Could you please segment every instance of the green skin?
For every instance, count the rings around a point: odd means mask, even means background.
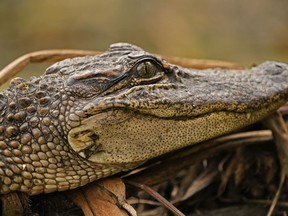
[[[225,134],[260,120],[276,110],[287,101],[288,89],[288,64],[274,62],[267,62],[249,70],[236,70],[214,69],[200,70],[183,68],[169,63],[131,44],[114,44],[104,53],[98,56],[67,59],[57,63],[48,68],[43,76],[27,81],[18,77],[12,80],[9,89],[0,94],[0,190],[2,194],[14,191],[21,191],[32,195],[72,189],[124,170],[131,169],[154,157]]]

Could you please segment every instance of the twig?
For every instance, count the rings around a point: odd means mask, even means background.
[[[71,50],[67,49],[69,50],[46,50],[38,51],[26,54],[18,58],[9,64],[4,68],[0,71],[0,86],[23,69],[24,68],[30,63],[52,62],[56,62],[67,58],[90,55],[95,55],[100,53],[102,53],[97,51],[79,50]]]
[[[255,199],[250,199],[242,198],[242,201],[246,203],[247,204],[265,205],[271,205],[273,201],[271,200]],[[288,202],[279,201],[276,205],[280,207],[287,208],[288,208]]]
[[[162,204],[156,201],[149,200],[140,198],[131,197],[127,199],[127,201],[130,205],[137,204],[145,204],[155,206],[162,206]]]
[[[285,176],[284,172],[281,172],[281,177],[279,186],[275,195],[272,201],[271,205],[267,214],[267,216],[272,216],[274,210],[277,204],[280,197],[281,192],[283,187],[283,185],[285,181],[286,176]]]
[[[181,212],[172,204],[166,199],[157,192],[148,186],[143,184],[141,184],[134,182],[126,180],[125,181],[125,182],[131,185],[141,189],[143,190],[150,195],[163,204],[163,205],[177,216],[186,216]]]
[[[157,55],[162,58],[166,60],[170,63],[178,65],[183,67],[190,68],[202,69],[213,68],[217,68],[236,69],[244,69],[242,68],[244,67],[239,64],[231,62],[217,60],[213,60],[209,59],[210,60],[204,59],[193,59],[178,57],[170,57],[162,55],[156,54]]]
[[[277,203],[279,199],[280,195],[286,176],[288,176],[288,131],[284,120],[282,116],[279,111],[273,114],[265,119],[264,123],[267,127],[271,129],[275,140],[276,148],[277,146],[278,155],[281,166],[281,177],[278,189],[276,193],[267,215],[267,216],[271,216]]]

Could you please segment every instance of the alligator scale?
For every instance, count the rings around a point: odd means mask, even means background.
[[[9,89],[0,94],[0,193],[5,194],[14,191],[21,191],[31,195],[71,189],[84,185],[92,181],[124,170],[131,169],[154,157],[227,133],[258,121],[276,110],[286,102],[288,94],[288,64],[274,62],[266,62],[249,70],[205,69],[206,70],[189,69],[174,65],[135,46],[128,44],[119,43],[113,45],[102,55],[67,59],[57,63],[48,68],[43,76],[28,81],[20,78],[12,79]]]

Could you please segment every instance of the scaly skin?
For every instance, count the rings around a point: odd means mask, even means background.
[[[33,78],[29,81],[19,78],[12,80],[9,89],[0,94],[0,188],[2,194],[20,190],[30,195],[72,189],[120,171],[130,169],[156,156],[221,135],[253,123],[265,117],[287,101],[288,89],[288,65],[283,63],[268,62],[246,71],[217,69],[199,70],[186,69],[166,62],[150,54],[135,46],[127,44],[113,44],[107,52],[99,56],[68,59],[53,65],[40,78]]]

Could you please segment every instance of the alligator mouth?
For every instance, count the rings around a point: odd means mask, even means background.
[[[211,113],[222,112],[238,114],[247,114],[247,116],[262,110],[268,110],[272,107],[278,106],[283,104],[286,102],[285,95],[278,94],[270,97],[262,98],[256,100],[250,101],[228,101],[220,102],[215,101],[210,103],[202,104],[195,105],[188,100],[176,103],[170,102],[166,104],[161,103],[157,104],[158,103],[144,104],[139,104],[135,105],[127,103],[128,104],[122,104],[118,102],[113,98],[111,98],[111,103],[103,105],[98,102],[94,105],[89,104],[89,106],[85,107],[86,113],[85,120],[82,122],[89,121],[86,119],[92,118],[96,115],[103,113],[116,113],[120,111],[128,113],[133,113],[135,114],[152,116],[152,117],[170,120],[176,119],[181,120],[197,118],[207,115]],[[110,119],[114,118],[112,116]]]

